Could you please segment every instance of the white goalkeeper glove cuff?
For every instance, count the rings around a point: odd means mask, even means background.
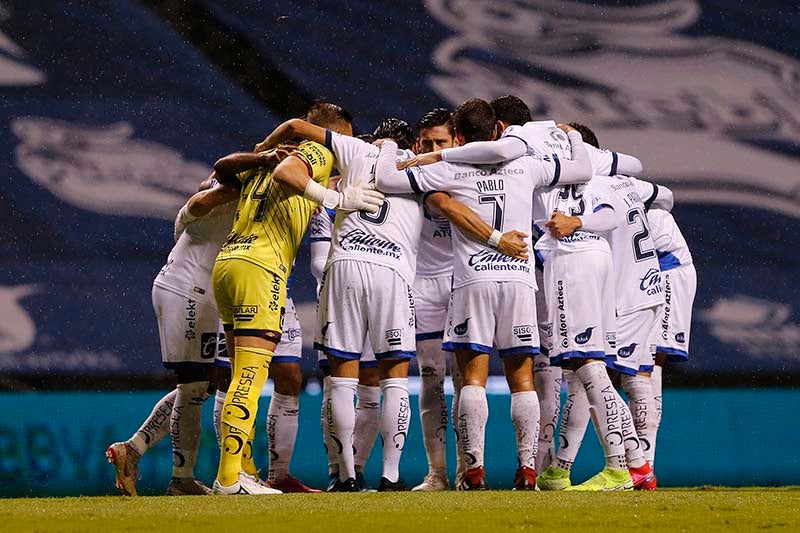
[[[334,209],[339,205],[340,199],[340,195],[337,191],[324,187],[310,178],[304,190],[303,196],[329,209]]]

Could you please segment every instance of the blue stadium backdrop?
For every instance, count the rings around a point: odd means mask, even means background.
[[[196,0],[221,22],[249,39],[257,51],[307,94],[339,102],[354,112],[359,130],[368,130],[389,114],[412,121],[434,106],[453,106],[467,98],[516,93],[530,103],[536,117],[583,121],[595,129],[603,145],[640,156],[648,176],[676,191],[675,213],[692,250],[699,276],[688,375],[712,385],[719,376],[800,375],[800,294],[796,280],[800,267],[800,149],[800,18],[796,8],[774,1],[759,2],[759,9],[720,0],[672,0],[657,2],[556,2],[549,0],[434,0],[415,2],[318,0],[305,10],[286,0]],[[163,373],[149,287],[170,248],[173,216],[220,155],[251,146],[285,117],[272,114],[143,4],[130,0],[107,2],[49,1],[33,8],[28,2],[0,0],[0,335],[0,377],[26,376],[147,375]],[[294,289],[306,338],[305,371],[314,372],[315,357],[308,347],[314,319],[314,288],[305,247],[299,258]],[[786,409],[798,409],[797,396],[789,394]]]

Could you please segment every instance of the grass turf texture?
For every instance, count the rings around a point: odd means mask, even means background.
[[[648,531],[721,531],[735,528],[742,531],[761,529],[799,531],[800,527],[800,491],[780,489],[707,490],[664,490],[654,493],[519,493],[504,491],[477,493],[391,493],[216,497],[92,497],[0,500],[0,529],[7,531],[296,531],[302,533],[313,531],[361,532],[510,530],[514,529],[624,531],[625,527]]]

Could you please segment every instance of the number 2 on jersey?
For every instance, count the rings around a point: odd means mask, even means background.
[[[646,219],[641,209],[637,207],[628,211],[626,219],[629,225],[640,224],[642,229],[633,235],[632,241],[635,258],[637,262],[643,261],[651,258],[655,256],[655,250],[652,248],[645,250],[642,249],[642,243],[651,236]]]
[[[500,194],[496,195],[480,195],[478,198],[480,204],[493,204],[493,212],[492,225],[495,230],[502,231],[505,203],[505,194]]]

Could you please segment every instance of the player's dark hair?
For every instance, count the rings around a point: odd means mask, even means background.
[[[475,98],[466,101],[458,106],[452,116],[455,132],[462,135],[466,142],[481,141],[491,140],[494,130],[496,118],[492,107],[489,103],[481,99]]]
[[[436,108],[424,114],[417,122],[416,126],[418,132],[424,129],[428,129],[440,126],[447,126],[451,136],[454,135],[454,129],[452,119],[452,113],[448,110],[444,108]]]
[[[600,148],[599,142],[594,132],[587,126],[583,124],[575,122],[570,122],[568,125],[575,129],[582,135],[583,141],[597,148]]]
[[[398,118],[388,118],[383,120],[373,133],[375,139],[389,138],[395,141],[400,149],[410,149],[415,141],[414,132],[408,123]]]
[[[328,102],[316,101],[311,105],[306,114],[305,120],[310,123],[314,124],[321,127],[329,127],[337,123],[344,122],[352,125],[353,117],[349,112],[340,106]]]
[[[369,133],[366,133],[355,136],[359,139],[363,141],[371,144],[375,141],[375,137],[371,134]]]
[[[492,100],[491,104],[496,116],[496,120],[500,120],[509,125],[522,125],[532,120],[530,110],[522,99],[513,95],[505,95]]]

